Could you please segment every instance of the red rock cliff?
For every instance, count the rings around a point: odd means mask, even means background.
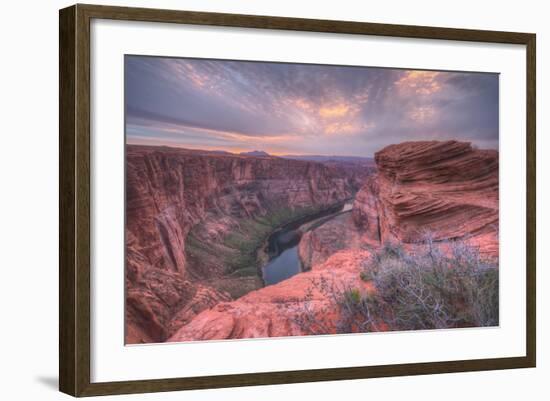
[[[498,240],[497,236],[499,212],[498,171],[498,152],[493,150],[476,150],[468,143],[453,141],[428,141],[424,142],[408,142],[389,146],[374,154],[378,169],[377,187],[378,193],[378,207],[381,237],[381,241],[397,241],[405,243],[413,243],[422,239],[428,232],[436,240],[472,237],[476,237],[482,251],[498,257]]]
[[[272,157],[253,157],[166,148],[127,146],[126,223],[127,343],[161,341],[173,330],[174,325],[181,325],[203,309],[234,296],[218,286],[212,284],[211,280],[227,273],[227,255],[239,257],[233,243],[228,245],[226,239],[234,232],[246,232],[248,226],[254,227],[253,235],[265,227],[255,220],[276,213],[284,217],[301,208],[322,208],[348,198],[361,180],[361,172],[351,172],[318,163]],[[193,252],[189,252],[189,233],[194,228],[195,232]],[[249,282],[256,279],[248,279],[248,287],[257,285]],[[202,244],[209,244],[208,249]]]
[[[335,253],[323,263],[315,266],[311,271],[301,273],[277,284],[254,291],[233,302],[223,302],[199,314],[188,324],[180,329],[166,341],[175,342],[198,340],[230,339],[306,335],[311,333],[304,330],[304,326],[296,322],[297,315],[304,312],[304,302],[308,303],[307,309],[318,323],[322,324],[326,331],[324,334],[333,334],[338,332],[335,323],[338,312],[332,298],[315,284],[320,282],[333,283],[340,287],[348,285],[368,291],[372,290],[371,285],[358,279],[363,261],[370,255],[367,251],[348,250]],[[308,291],[310,295],[306,301],[304,300]]]
[[[235,301],[223,301],[211,308],[204,310],[174,331],[168,341],[181,341],[298,335],[309,334],[295,321],[296,314],[304,309],[304,297],[310,292],[307,308],[326,329],[327,334],[336,332],[334,300],[311,286],[314,281],[349,285],[367,292],[374,290],[359,277],[363,264],[370,254],[369,249],[374,249],[385,241],[398,241],[412,244],[424,238],[426,231],[430,231],[435,239],[468,238],[490,256],[498,256],[498,153],[494,151],[476,150],[466,143],[449,142],[413,142],[389,146],[376,154],[378,173],[375,179],[368,179],[357,195],[351,213],[344,213],[307,232],[300,243],[300,254],[311,270],[294,276],[277,284],[253,291]]]

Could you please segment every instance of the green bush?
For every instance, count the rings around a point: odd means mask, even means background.
[[[371,281],[374,279],[374,275],[372,271],[372,270],[368,269],[370,270],[365,270],[361,271],[360,276],[361,280],[366,282],[367,281]]]
[[[358,305],[361,303],[362,299],[360,291],[357,289],[349,289],[344,292],[344,301],[352,305]]]

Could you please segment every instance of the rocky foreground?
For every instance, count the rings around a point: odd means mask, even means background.
[[[325,333],[335,333],[337,329],[334,324],[338,313],[334,302],[326,288],[346,286],[372,292],[370,281],[361,280],[360,276],[365,260],[385,242],[397,242],[413,247],[428,237],[435,241],[463,239],[476,247],[489,258],[498,259],[498,152],[473,149],[469,143],[432,141],[403,143],[387,147],[374,155],[379,173],[374,177],[366,178],[355,200],[352,212],[340,216],[307,233],[300,242],[299,253],[303,263],[309,270],[277,284],[253,291],[235,301],[214,300],[210,308],[204,310],[182,325],[167,340],[181,341],[280,336],[311,334],[297,317],[307,309],[307,314],[322,325]],[[392,329],[380,323],[378,330]]]
[[[127,147],[126,220],[126,343],[162,342],[189,323],[201,312],[217,305],[222,305],[262,286],[255,263],[257,250],[264,238],[276,227],[302,215],[318,211],[348,199],[358,190],[369,171],[356,165],[330,165],[302,160],[293,160],[262,155],[238,155],[157,147],[129,146]]]

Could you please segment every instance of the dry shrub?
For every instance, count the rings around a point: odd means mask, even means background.
[[[383,328],[393,330],[414,330],[465,327],[495,326],[499,324],[499,278],[497,262],[482,257],[477,248],[464,241],[435,242],[428,234],[421,244],[417,244],[410,250],[405,250],[400,244],[388,243],[365,262],[359,279],[374,283],[375,291],[367,292],[353,287],[352,283],[343,283],[326,278],[312,282],[312,286],[302,301],[294,321],[306,334],[321,334],[378,331]],[[322,293],[330,302],[321,308],[312,308],[312,298],[313,288]],[[333,322],[322,319],[331,313],[338,318]]]
[[[348,283],[340,281],[332,277],[323,276],[318,279],[314,279],[305,296],[299,304],[298,310],[293,319],[294,323],[298,325],[303,333],[316,335],[329,334],[337,334],[357,332],[379,331],[374,314],[376,301],[366,292],[353,287]],[[314,291],[323,294],[325,301],[315,301],[313,295]]]
[[[435,243],[429,236],[423,243],[407,251],[393,244],[388,244],[367,262],[363,274],[369,276],[377,290],[378,303],[386,306],[381,310],[383,319],[394,330],[411,330],[465,327],[496,326],[499,322],[499,280],[498,267],[496,263],[483,257],[475,246],[468,245],[466,241],[451,241]]]

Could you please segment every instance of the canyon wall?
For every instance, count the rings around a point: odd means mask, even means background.
[[[335,217],[316,228],[309,230],[302,235],[298,248],[298,251],[303,270],[307,271],[324,262],[332,255],[341,250],[359,249],[370,236],[361,230],[355,225],[352,212],[345,212]],[[371,238],[378,243],[374,237]]]
[[[376,154],[378,172],[376,176],[366,179],[363,186],[356,196],[351,213],[344,213],[305,233],[299,245],[299,254],[307,270],[277,284],[253,291],[233,302],[222,302],[212,308],[202,312],[172,335],[168,341],[180,341],[300,335],[310,334],[296,318],[305,311],[324,328],[326,333],[334,333],[338,331],[334,324],[338,312],[330,293],[319,289],[346,286],[365,292],[374,291],[370,283],[359,278],[365,262],[384,242],[391,241],[413,246],[429,236],[433,240],[465,239],[489,257],[498,258],[498,151],[473,149],[470,144],[453,141],[441,142],[431,141],[404,143],[387,147]],[[389,329],[380,323],[379,330]]]
[[[378,171],[377,177],[378,207],[381,240],[413,244],[423,240],[428,236],[434,240],[469,239],[479,247],[481,251],[498,258],[499,187],[498,160],[498,152],[494,150],[476,150],[468,143],[453,141],[426,141],[424,142],[409,142],[388,146],[375,154]]]
[[[365,174],[359,169],[342,168],[319,163],[270,157],[255,157],[167,148],[128,145],[126,156],[126,274],[127,299],[126,316],[127,322],[126,343],[162,341],[178,326],[186,323],[199,312],[220,302],[232,299],[261,285],[255,267],[243,269],[254,262],[256,248],[249,245],[271,231],[273,227],[302,214],[328,207],[351,197],[361,184]]]

